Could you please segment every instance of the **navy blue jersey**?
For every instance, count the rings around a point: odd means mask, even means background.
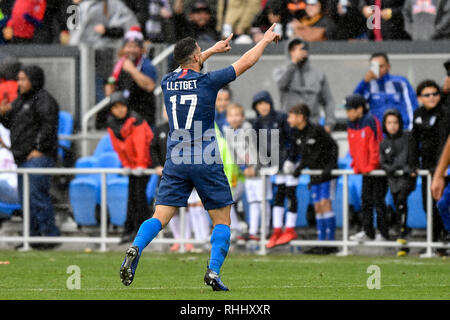
[[[215,104],[218,91],[224,86],[236,78],[236,74],[233,65],[226,68],[204,74],[188,69],[179,69],[164,76],[161,82],[161,86],[163,91],[165,105],[169,121],[170,130],[167,142],[167,150],[166,159],[170,159],[175,163],[206,163],[210,163],[204,159],[203,155],[211,155],[216,159],[217,155],[220,159],[220,154],[216,155],[214,150],[218,150],[217,143],[215,137],[214,123],[215,115]]]

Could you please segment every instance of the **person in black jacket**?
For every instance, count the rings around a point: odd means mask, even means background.
[[[438,163],[439,157],[450,131],[449,118],[450,111],[442,103],[440,86],[434,80],[425,80],[420,83],[417,88],[417,95],[421,106],[414,112],[412,133],[420,161],[420,169],[430,170],[433,176]],[[446,232],[444,229],[435,201],[433,201],[433,241],[438,241],[446,237]],[[426,211],[427,205],[427,191],[429,187],[424,176],[422,183],[422,193],[424,210]],[[437,253],[443,253],[445,250],[436,249]]]
[[[58,137],[57,139],[59,105],[49,92],[43,89],[45,80],[43,69],[37,66],[24,66],[18,73],[19,96],[12,104],[5,101],[0,102],[0,122],[11,132],[11,150],[19,168],[45,168],[54,167],[57,155]],[[30,198],[30,236],[57,236],[61,233],[55,223],[53,207],[49,191],[50,187],[50,176],[35,174],[29,176]],[[19,192],[21,200],[23,199],[23,176],[19,174]],[[52,245],[35,245],[48,248]]]
[[[394,200],[395,209],[398,215],[400,223],[400,230],[397,242],[405,246],[407,239],[408,231],[407,224],[407,211],[408,213],[407,200],[409,195],[416,187],[418,160],[415,150],[414,141],[410,132],[403,131],[403,123],[401,115],[397,109],[388,109],[385,113],[383,119],[383,131],[385,135],[385,139],[380,143],[380,156],[381,168],[387,173],[388,179],[388,184]],[[402,256],[408,253],[408,248],[403,248],[398,251],[397,255]],[[395,170],[402,170],[404,174],[401,176],[395,176]]]
[[[293,164],[299,156],[301,161],[296,167],[292,165],[294,177],[299,177],[303,169],[308,168],[312,170],[317,169],[323,170],[321,175],[312,175],[310,184],[312,197],[316,214],[316,223],[318,234],[318,240],[334,240],[336,222],[331,202],[333,200],[336,188],[336,181],[331,174],[332,170],[337,168],[338,154],[338,146],[329,133],[328,134],[322,126],[315,124],[309,122],[310,109],[302,103],[291,108],[288,115],[288,122],[293,129],[291,136],[291,146],[289,155],[289,159]],[[331,253],[331,250],[325,249],[313,248],[312,253]]]

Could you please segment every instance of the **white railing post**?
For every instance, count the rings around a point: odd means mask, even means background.
[[[347,256],[348,254],[348,245],[349,219],[349,200],[348,179],[349,177],[347,173],[343,174],[343,199],[342,212],[343,218],[342,216],[343,225],[342,230],[343,244],[342,251],[338,254],[341,256]]]
[[[185,244],[187,240],[185,237],[186,223],[186,209],[185,207],[181,207],[179,211],[180,217],[180,253],[185,253]]]
[[[261,176],[262,178],[262,201],[261,205],[262,207],[260,233],[261,236],[259,245],[260,247],[258,253],[258,254],[262,255],[266,255],[266,245],[265,247],[266,233],[267,206],[266,193],[267,175],[263,172]]]
[[[431,245],[433,241],[433,201],[431,193],[431,173],[429,173],[425,176],[422,176],[422,182],[423,184],[426,176],[427,189],[426,198],[427,203],[426,207],[427,223],[427,242],[426,253],[420,256],[423,257],[433,257],[433,254]]]
[[[103,172],[101,175],[101,217],[100,221],[101,227],[100,225],[101,231],[101,237],[102,241],[100,247],[100,252],[106,252],[107,248],[106,249],[107,231],[107,192],[106,173]]]
[[[31,250],[29,243],[30,233],[30,195],[29,174],[24,172],[23,177],[23,204],[22,202],[23,210],[23,246],[20,251],[27,251]]]

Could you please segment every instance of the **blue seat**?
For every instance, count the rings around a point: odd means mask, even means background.
[[[69,185],[69,199],[75,220],[78,225],[93,226],[97,225],[95,214],[96,208],[100,195],[99,182],[91,177],[80,177],[82,178],[77,178],[71,181]]]
[[[93,156],[95,157],[99,157],[102,153],[111,152],[115,152],[113,148],[111,140],[109,134],[106,134],[106,135],[102,137],[97,146],[94,152]]]
[[[129,177],[117,177],[109,180],[107,184],[107,203],[110,220],[111,224],[122,227],[125,223],[127,214],[128,186],[129,182]]]
[[[59,117],[58,134],[61,135],[69,135],[73,133],[73,118],[71,114],[65,111],[60,111],[59,113]],[[62,159],[64,159],[65,153],[64,149],[70,149],[72,143],[70,140],[66,140],[62,139],[63,140],[59,140],[58,156]]]
[[[10,217],[13,213],[14,212],[18,210],[21,210],[21,205],[19,204],[11,204],[0,202],[0,218],[6,218]]]
[[[426,214],[423,209],[422,192],[422,177],[418,177],[417,182],[416,189],[409,195],[408,200],[408,206],[407,227],[414,228],[425,229],[427,224]]]
[[[341,176],[337,178],[336,183],[336,191],[335,196],[333,201],[332,199],[332,208],[335,214],[336,218],[336,227],[342,227],[343,221],[343,180],[342,176]],[[349,194],[349,199],[350,197],[350,192]]]

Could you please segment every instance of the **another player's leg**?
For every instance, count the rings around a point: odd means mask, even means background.
[[[229,290],[222,282],[219,275],[220,271],[228,252],[230,244],[230,205],[223,208],[210,210],[208,211],[213,222],[213,229],[211,237],[211,254],[204,280],[206,284],[211,286],[214,291],[227,291]]]
[[[120,277],[123,284],[127,286],[132,283],[137,267],[139,259],[144,249],[168,223],[177,210],[176,207],[161,205],[157,205],[155,212],[152,218],[145,221],[141,225],[132,245],[127,249],[125,258],[120,269]]]
[[[267,248],[271,248],[275,246],[277,241],[282,234],[283,223],[285,210],[284,205],[286,194],[286,187],[284,183],[282,184],[277,184],[277,192],[275,196],[274,205],[272,213],[272,221],[273,231],[271,236],[266,246]]]
[[[289,242],[298,238],[295,228],[297,223],[297,209],[298,205],[297,201],[296,190],[297,186],[288,185],[286,188],[286,194],[290,204],[286,215],[285,228],[284,232],[279,238],[276,242],[276,245],[281,245],[289,243]]]

